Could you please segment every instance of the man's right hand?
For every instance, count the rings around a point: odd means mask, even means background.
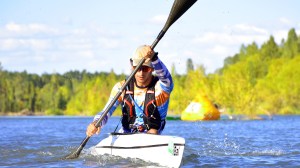
[[[101,129],[99,126],[98,128],[94,126],[96,125],[93,125],[96,123],[93,122],[89,124],[86,131],[86,135],[89,137],[93,136],[95,134],[99,134],[101,130]]]

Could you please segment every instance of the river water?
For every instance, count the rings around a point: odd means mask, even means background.
[[[185,138],[186,144],[181,167],[290,167],[300,167],[300,116],[274,116],[272,120],[254,120],[250,121],[234,120],[204,121],[198,122],[168,121],[163,134],[180,136]],[[101,139],[106,137],[108,132],[113,132],[119,121],[119,117],[112,117],[100,135],[95,136],[90,139],[78,159],[70,160],[61,160],[61,158],[74,151],[85,137],[85,131],[86,127],[92,119],[91,117],[0,117],[0,167],[14,167],[18,168],[23,167],[78,167],[82,168],[99,167],[145,167],[158,166],[135,159],[125,159],[117,157],[103,156],[95,156],[90,153],[93,148]]]

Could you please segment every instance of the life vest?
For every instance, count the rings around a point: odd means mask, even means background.
[[[148,87],[147,86],[147,91],[145,95],[143,116],[144,126],[145,124],[145,129],[149,130],[149,129],[153,128],[158,130],[160,128],[161,124],[161,118],[158,110],[156,106],[155,97],[155,86],[158,80],[159,80],[158,77],[154,77],[152,81]],[[125,90],[125,94],[123,98],[122,105],[122,125],[124,130],[127,131],[131,132],[131,127],[129,126],[133,125],[136,119],[136,116],[134,104],[134,84],[135,79],[133,78],[129,83]]]

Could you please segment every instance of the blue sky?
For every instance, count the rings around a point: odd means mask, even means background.
[[[174,0],[111,0],[107,1],[99,0],[63,0],[59,1],[49,0],[1,0],[0,4],[0,61],[3,68],[10,71],[25,71],[38,74],[58,72],[62,73],[72,70],[86,70],[90,72],[108,72],[112,70],[117,73],[130,73],[129,58],[137,46],[144,44],[151,45],[164,25]],[[181,74],[186,72],[186,59],[191,58],[196,65],[203,65],[209,73],[223,66],[224,58],[238,53],[242,44],[246,45],[255,41],[259,46],[267,41],[272,34],[278,44],[286,37],[289,30],[294,27],[297,33],[300,33],[300,1],[295,0],[199,0],[177,21],[173,24],[154,50],[159,51],[159,56],[168,67],[175,65],[176,71]]]

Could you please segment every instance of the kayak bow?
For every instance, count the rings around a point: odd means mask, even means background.
[[[179,167],[181,163],[185,145],[185,139],[181,137],[173,136],[162,135],[146,134],[131,134],[115,133],[111,133],[108,137],[104,139],[95,146],[95,150],[91,154],[98,155],[102,155],[107,154],[115,156],[119,156],[125,158],[136,158],[158,164],[162,166],[173,167]]]

